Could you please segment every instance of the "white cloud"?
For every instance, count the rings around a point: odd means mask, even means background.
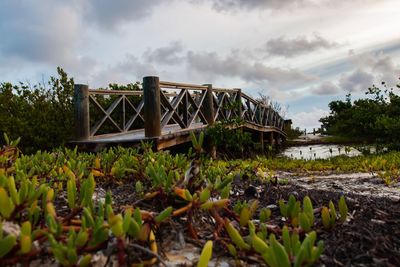
[[[289,116],[292,119],[294,127],[298,127],[310,129],[315,128],[319,128],[320,126],[319,119],[328,115],[330,111],[317,108],[313,108],[311,111],[307,112],[301,112],[293,114],[290,113]]]

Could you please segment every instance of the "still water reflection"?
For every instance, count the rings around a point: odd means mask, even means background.
[[[336,145],[311,145],[307,146],[299,146],[286,148],[281,154],[290,158],[297,159],[304,159],[308,160],[317,159],[325,159],[336,156],[341,155],[353,156],[357,156],[363,154],[358,150],[350,146]]]

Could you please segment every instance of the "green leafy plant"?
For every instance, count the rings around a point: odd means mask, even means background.
[[[207,267],[210,259],[211,259],[212,255],[212,251],[213,243],[212,241],[207,241],[202,250],[197,267]]]
[[[0,258],[2,258],[8,254],[13,248],[17,243],[17,238],[13,235],[9,234],[9,235],[4,236],[3,229],[3,225],[0,221]]]
[[[285,204],[284,200],[280,199],[278,203],[279,205],[280,211],[282,216],[288,218],[291,222],[294,227],[297,227],[299,222],[299,214],[301,210],[300,201],[297,201],[295,197],[292,195],[290,195],[288,202]]]
[[[335,223],[338,218],[335,207],[332,201],[330,201],[329,204],[329,208],[327,207],[322,207],[321,214],[322,222],[324,227],[328,230],[332,229],[334,227]],[[341,223],[345,222],[347,217],[348,209],[347,205],[343,196],[342,195],[339,201],[339,215],[340,215],[339,220]]]

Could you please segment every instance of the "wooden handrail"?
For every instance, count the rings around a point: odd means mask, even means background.
[[[116,90],[98,89],[89,89],[89,94],[94,95],[128,95],[141,96],[143,95],[143,91],[139,91],[123,90]]]
[[[160,87],[167,88],[184,89],[201,90],[207,90],[207,86],[191,84],[181,83],[170,82],[164,81],[160,81]]]

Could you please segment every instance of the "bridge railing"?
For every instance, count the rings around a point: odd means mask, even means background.
[[[181,129],[186,129],[211,125],[218,121],[225,121],[237,118],[257,127],[274,127],[283,131],[284,120],[272,107],[245,94],[239,89],[214,88],[210,85],[199,85],[159,81],[158,77],[151,76],[143,78],[143,91],[102,90],[91,89],[86,85],[75,84],[75,91],[74,100],[75,106],[76,136],[78,140],[87,140],[99,136],[110,134],[127,133],[135,130],[144,129],[146,137],[157,137],[161,135],[162,130],[169,126],[174,125]]]

